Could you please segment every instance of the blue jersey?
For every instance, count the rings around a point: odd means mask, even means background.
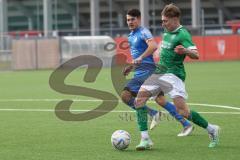
[[[132,58],[135,59],[142,55],[148,47],[146,40],[153,38],[152,34],[151,33],[147,28],[142,27],[138,27],[138,28],[131,32],[128,37],[128,42],[130,46],[130,50]],[[154,60],[153,59],[153,55],[149,55],[151,56],[145,57],[142,61],[142,62],[135,70],[134,77],[146,76],[153,73],[152,72],[155,70]]]

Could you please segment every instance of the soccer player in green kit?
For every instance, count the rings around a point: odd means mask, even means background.
[[[161,14],[162,18],[162,25],[164,29],[162,40],[161,48],[160,59],[158,66],[154,74],[151,75],[144,83],[141,87],[135,100],[135,108],[141,108],[151,96],[156,97],[155,100],[159,105],[163,106],[166,102],[163,96],[158,94],[162,92],[169,95],[177,109],[178,112],[186,118],[191,121],[195,124],[207,130],[210,138],[209,148],[216,147],[219,142],[219,135],[220,127],[216,125],[211,124],[205,119],[197,112],[189,109],[186,103],[186,100],[188,96],[186,91],[184,82],[186,75],[183,62],[186,56],[190,57],[192,59],[199,59],[199,54],[196,47],[193,42],[190,34],[180,23],[180,18],[181,12],[179,8],[173,4],[170,4],[165,6]]]
[[[147,28],[141,26],[141,12],[137,9],[130,9],[127,13],[126,18],[128,26],[131,32],[128,37],[128,41],[130,46],[130,52],[133,59],[133,64],[126,67],[123,71],[124,76],[128,75],[131,70],[134,70],[134,74],[131,80],[127,83],[122,92],[121,97],[124,103],[136,111],[137,115],[137,121],[141,135],[141,139],[140,144],[136,146],[136,150],[143,150],[152,148],[153,144],[148,133],[147,114],[148,114],[153,118],[150,128],[151,129],[158,124],[153,122],[158,122],[154,119],[159,119],[159,115],[159,112],[145,105],[143,107],[136,110],[134,103],[135,98],[141,86],[144,82],[151,74],[155,72],[156,67],[153,58],[153,53],[157,48],[155,42],[151,33]],[[183,131],[177,135],[180,136],[187,136],[192,132],[193,128],[192,124],[188,121],[181,115],[177,111],[175,106],[171,102],[166,102],[162,107],[168,111],[177,121],[181,123],[183,127]],[[154,117],[158,117],[158,118],[154,118]]]

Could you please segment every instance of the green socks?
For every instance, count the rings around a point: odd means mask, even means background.
[[[136,109],[137,119],[137,121],[139,128],[140,131],[144,131],[148,130],[148,124],[147,126],[148,120],[148,115],[147,115],[148,113],[147,109],[144,107],[140,107],[142,108]]]
[[[201,127],[205,129],[207,128],[208,124],[207,120],[206,120],[198,113],[192,110],[190,110],[190,114],[188,118],[188,120],[192,121],[192,122]]]
[[[137,121],[139,128],[140,131],[143,131],[148,130],[148,126],[147,125],[148,121],[148,117],[147,115],[148,113],[146,108],[140,107],[142,108],[136,109],[137,117]],[[189,115],[188,120],[192,121],[192,122],[201,127],[205,129],[206,129],[208,125],[208,121],[203,118],[200,114],[192,110],[190,112],[190,117]]]

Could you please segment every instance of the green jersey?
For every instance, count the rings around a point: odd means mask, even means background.
[[[193,44],[191,36],[187,29],[181,26],[180,25],[177,29],[171,32],[165,31],[164,32],[162,39],[161,49],[160,54],[160,60],[157,67],[156,72],[158,74],[171,73],[175,75],[184,81],[186,76],[185,70],[184,67],[183,62],[186,56],[185,54],[180,55],[174,52],[174,48],[179,45],[181,45],[189,49],[196,49],[196,46]]]

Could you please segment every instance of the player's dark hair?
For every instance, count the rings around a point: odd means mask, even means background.
[[[141,16],[141,12],[137,9],[130,9],[127,11],[127,15],[134,17],[138,17],[137,18]]]
[[[161,15],[164,16],[171,18],[175,17],[180,18],[181,14],[181,12],[179,8],[175,5],[172,3],[167,5],[166,5],[163,10],[162,9]]]

